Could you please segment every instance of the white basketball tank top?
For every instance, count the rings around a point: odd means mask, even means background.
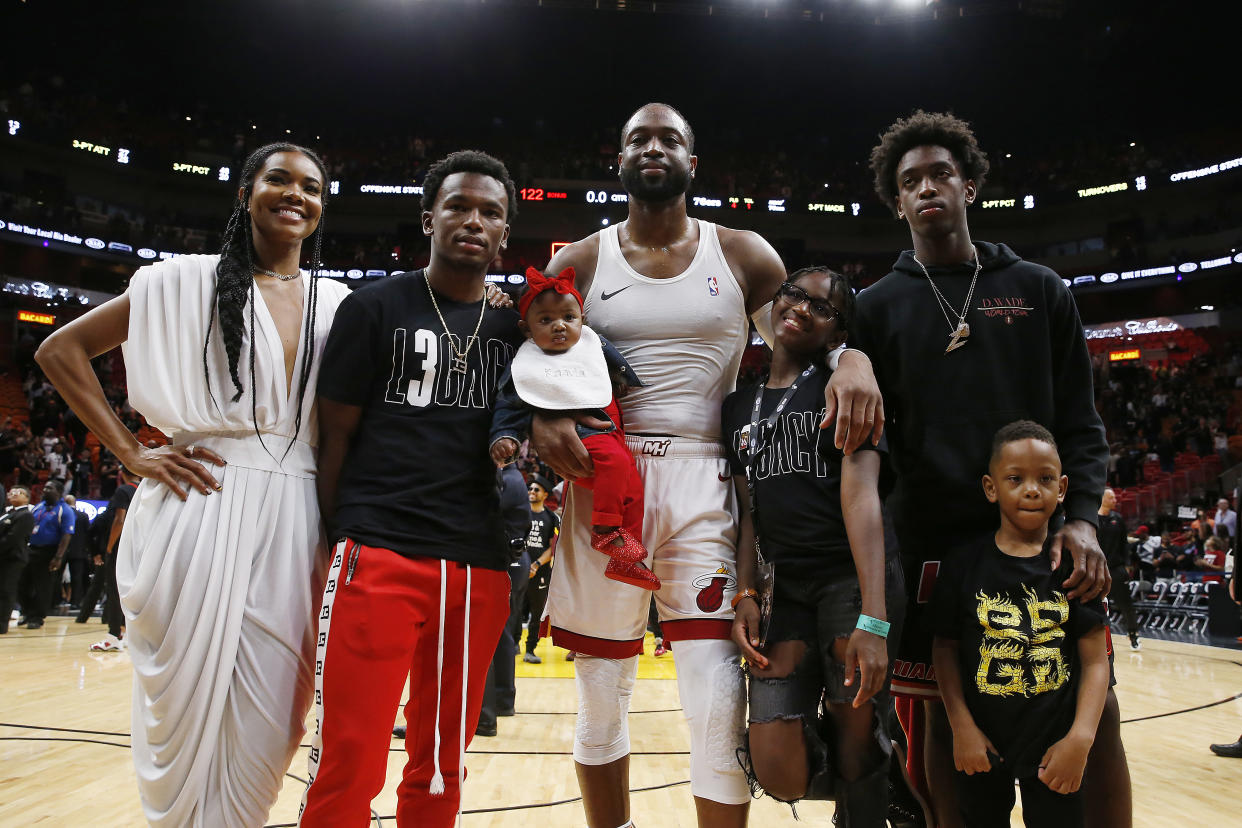
[[[717,441],[721,440],[720,413],[724,397],[733,390],[749,331],[743,293],[721,250],[715,225],[698,219],[699,244],[691,264],[679,275],[661,280],[637,273],[623,257],[618,240],[618,224],[607,228],[600,233],[598,261],[592,284],[583,304],[590,325],[620,349],[647,387],[633,388],[620,403],[627,433],[662,435]]]

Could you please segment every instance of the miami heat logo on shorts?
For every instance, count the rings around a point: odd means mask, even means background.
[[[710,295],[714,297],[719,295],[719,287],[717,277],[713,276],[707,276],[707,287]]]
[[[691,583],[693,588],[699,589],[696,599],[696,604],[700,611],[710,613],[718,610],[722,607],[725,590],[736,586],[736,580],[723,566],[714,572],[698,576]]]

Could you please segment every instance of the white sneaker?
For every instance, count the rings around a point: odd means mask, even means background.
[[[93,652],[122,652],[128,647],[123,639],[118,639],[109,634],[102,640],[91,645],[89,649]]]

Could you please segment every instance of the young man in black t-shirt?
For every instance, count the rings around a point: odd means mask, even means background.
[[[311,780],[302,805],[301,826],[362,826],[369,822],[371,800],[384,784],[391,727],[406,676],[410,676],[406,745],[409,757],[398,791],[398,824],[448,828],[459,812],[465,748],[477,725],[488,666],[509,611],[508,550],[498,530],[495,469],[487,452],[497,382],[522,339],[514,310],[489,308],[484,299],[486,270],[506,242],[516,203],[513,184],[503,164],[482,152],[453,152],[430,169],[424,183],[422,226],[432,245],[427,269],[392,277],[362,288],[340,304],[324,351],[318,389],[320,505],[334,548],[320,619],[316,671],[317,730],[309,761]]]
[[[529,579],[523,607],[515,620],[514,640],[520,640],[520,619],[525,613],[529,613],[524,659],[528,663],[539,664],[542,660],[534,653],[540,638],[540,630],[543,612],[546,604],[552,569],[552,560],[561,522],[559,516],[545,505],[551,486],[550,482],[540,474],[531,474],[528,485],[531,520],[526,543],[530,560]]]
[[[1014,780],[1021,787],[1025,825],[1079,828],[1084,825],[1084,806],[1079,788],[1108,690],[1107,615],[1099,598],[1086,603],[1068,597],[1062,587],[1066,569],[1049,567],[1049,521],[1065,498],[1067,484],[1052,435],[1036,423],[1024,419],[1003,427],[997,434],[983,487],[988,500],[999,505],[1001,524],[995,534],[954,551],[940,569],[933,595],[934,659],[941,693],[952,727],[954,760],[961,813],[967,826],[1007,825],[1014,802]]]

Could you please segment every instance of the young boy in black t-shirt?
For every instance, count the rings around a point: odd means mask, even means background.
[[[1049,521],[1064,499],[1068,485],[1051,432],[1030,420],[1020,420],[1004,427],[995,435],[988,473],[982,478],[985,496],[1000,507],[1001,525],[993,537],[956,551],[940,568],[932,600],[935,635],[933,654],[940,689],[953,733],[953,752],[961,812],[967,826],[1008,826],[1014,799],[1014,779],[1021,789],[1025,825],[1069,828],[1084,825],[1084,807],[1079,787],[1108,689],[1107,617],[1098,598],[1085,604],[1067,598],[1061,587],[1066,573],[1050,569],[1047,546]]]

